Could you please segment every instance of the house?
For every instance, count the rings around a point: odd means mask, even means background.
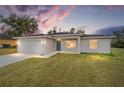
[[[74,34],[68,33],[62,34],[50,34],[40,35],[36,35],[24,37],[17,37],[17,52],[22,53],[38,54],[43,55],[51,55],[57,52],[62,53],[93,53],[109,53],[111,52],[110,48],[111,40],[113,37],[114,36],[104,35],[92,35],[80,34],[72,33]]]
[[[1,33],[0,34],[0,48],[5,48],[12,47],[16,47],[16,39],[14,39],[11,37],[5,34]]]
[[[2,48],[6,47],[4,48],[11,47],[16,47],[16,39],[0,39],[0,47]]]

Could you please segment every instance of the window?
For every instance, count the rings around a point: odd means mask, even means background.
[[[97,40],[89,40],[89,48],[92,49],[96,49],[97,47]]]
[[[76,40],[66,40],[65,43],[65,47],[69,49],[76,48]]]

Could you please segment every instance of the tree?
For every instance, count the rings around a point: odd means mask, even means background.
[[[113,34],[115,37],[112,41],[112,47],[123,48],[124,48],[124,29],[121,31],[114,31]]]
[[[49,33],[47,34],[52,34],[52,30],[51,30],[47,32]]]
[[[56,31],[56,27],[53,27],[53,32],[54,34],[58,31]]]
[[[70,33],[75,33],[75,28],[71,28],[70,31]]]
[[[78,29],[76,33],[81,34],[79,35],[84,35],[85,33],[85,31],[80,29],[79,30]]]
[[[8,17],[2,17],[0,18],[0,22],[5,24],[5,25],[8,29],[5,31],[11,36],[24,36],[22,35],[26,36],[29,35],[33,33],[37,30],[38,30],[38,25],[34,18],[30,18],[30,17],[25,15],[23,16],[11,15]]]

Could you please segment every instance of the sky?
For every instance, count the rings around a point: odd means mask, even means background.
[[[22,5],[24,6],[17,5],[9,6],[1,5],[0,8],[0,15],[7,16],[12,15],[10,14],[24,15],[28,15],[35,18],[38,24],[39,32],[37,33],[45,33],[54,27],[57,27],[57,32],[60,27],[62,31],[69,31],[72,27],[78,30],[78,29],[82,29],[85,30],[85,33],[92,34],[96,31],[100,29],[109,27],[118,26],[123,26],[124,24],[124,6],[116,5],[78,5],[41,5]]]

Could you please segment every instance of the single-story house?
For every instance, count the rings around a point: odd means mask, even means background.
[[[5,48],[10,47],[16,47],[16,39],[0,39],[0,48],[4,48],[5,46]]]
[[[12,47],[16,47],[16,39],[14,39],[11,37],[3,33],[0,33],[0,48],[5,48]]]
[[[55,53],[55,52],[64,53],[109,53],[111,52],[110,48],[111,50],[110,44],[111,46],[111,40],[113,37],[114,36],[104,35],[89,35],[83,34],[85,35],[77,34],[49,34],[51,35],[46,34],[44,35],[35,35],[23,37],[16,37],[17,41],[17,52],[22,53],[38,54],[43,55],[51,55]]]

